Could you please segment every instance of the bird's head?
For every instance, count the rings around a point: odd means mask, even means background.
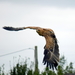
[[[36,30],[36,32],[41,36],[43,36],[43,30],[41,29]]]

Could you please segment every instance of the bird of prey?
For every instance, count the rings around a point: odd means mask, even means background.
[[[59,60],[59,54],[60,56],[59,52],[59,48],[58,44],[57,39],[53,30],[51,29],[44,28],[31,26],[27,27],[17,27],[19,28],[15,27],[17,28],[5,26],[4,25],[3,29],[11,31],[17,31],[27,29],[27,28],[36,30],[36,31],[39,35],[44,37],[46,41],[46,45],[44,47],[44,53],[43,62],[45,66],[46,64],[46,67],[51,67],[49,68],[54,70],[54,67],[57,71],[57,68]]]

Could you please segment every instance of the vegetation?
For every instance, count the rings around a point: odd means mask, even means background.
[[[72,61],[71,63],[70,61],[69,65],[65,65],[66,61],[64,56],[62,56],[59,63],[58,70],[57,71],[53,71],[48,68],[44,68],[46,69],[40,73],[40,70],[36,70],[38,71],[33,70],[34,63],[33,65],[32,61],[30,67],[28,67],[28,64],[26,59],[23,63],[23,60],[21,63],[20,61],[14,66],[12,66],[14,67],[10,69],[9,73],[6,74],[4,71],[5,67],[4,69],[4,63],[0,68],[0,75],[70,75],[74,74],[75,75],[75,71],[73,65]]]

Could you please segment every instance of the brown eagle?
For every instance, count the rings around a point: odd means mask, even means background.
[[[3,29],[11,31],[17,31],[27,29],[27,28],[36,30],[37,33],[41,36],[45,37],[46,43],[46,45],[44,47],[44,55],[43,62],[45,66],[46,64],[46,66],[51,68],[49,69],[53,69],[54,71],[54,67],[56,70],[58,65],[59,59],[59,54],[60,56],[59,51],[59,47],[57,41],[57,39],[53,30],[52,29],[48,29],[39,27],[35,27],[31,26],[27,27],[21,27],[17,28],[4,26]]]

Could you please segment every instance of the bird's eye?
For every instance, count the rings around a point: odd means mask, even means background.
[[[38,32],[41,30],[36,30]]]

